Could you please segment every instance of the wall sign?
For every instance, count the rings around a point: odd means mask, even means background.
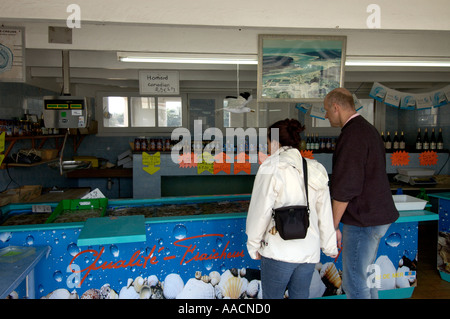
[[[179,95],[179,71],[139,71],[139,82],[140,94],[147,95]]]
[[[0,27],[0,81],[19,82],[25,82],[25,65],[24,42],[24,28],[12,27]]]

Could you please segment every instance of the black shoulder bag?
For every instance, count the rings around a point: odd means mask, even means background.
[[[309,225],[309,211],[308,190],[307,169],[307,165],[306,160],[302,157],[303,163],[303,171],[306,194],[307,206],[300,206],[300,205],[281,207],[273,210],[273,217],[275,221],[276,230],[279,232],[281,238],[285,240],[296,239],[302,239],[306,237],[307,232]]]

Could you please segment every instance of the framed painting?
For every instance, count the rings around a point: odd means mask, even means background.
[[[322,101],[331,90],[343,86],[344,70],[346,51],[346,36],[277,35],[259,35],[258,64],[258,100],[269,102],[308,102]]]

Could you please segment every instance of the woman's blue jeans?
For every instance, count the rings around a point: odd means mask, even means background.
[[[287,287],[288,291],[289,299],[305,299],[309,297],[309,289],[315,267],[315,264],[311,263],[289,263],[268,258],[261,256],[261,278],[263,299],[283,299]]]
[[[368,266],[374,263],[376,258],[380,240],[385,234],[391,224],[377,226],[361,227],[344,224],[342,230],[342,255],[343,271],[342,275],[343,285],[343,289],[348,299],[378,299],[378,290],[367,283],[367,279],[369,274],[368,270]]]

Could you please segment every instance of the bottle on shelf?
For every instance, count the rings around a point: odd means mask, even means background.
[[[398,150],[399,148],[399,140],[398,135],[396,130],[395,133],[393,140],[392,146],[393,150]]]
[[[432,128],[432,131],[430,139],[430,150],[436,150],[437,148],[437,143],[435,135],[435,130],[436,129]]]
[[[311,142],[309,134],[307,134],[306,143],[306,149],[309,150],[311,149]]]
[[[423,140],[423,147],[422,145],[423,150],[429,150],[430,146],[429,140],[428,137],[428,132],[426,127],[425,130]]]
[[[417,151],[421,151],[423,147],[423,144],[421,136],[421,130],[422,129],[418,128],[418,132],[416,140],[415,148]]]
[[[437,141],[437,150],[443,150],[444,146],[443,138],[442,133],[442,128],[440,128],[439,131]]]
[[[390,135],[390,133],[391,132],[387,131],[387,135],[385,145],[385,150],[388,151],[392,150],[392,143]]]
[[[385,147],[386,140],[384,135],[384,131],[383,132],[382,130],[381,135],[382,142],[384,146]]]
[[[401,135],[399,141],[399,149],[401,150],[405,150],[406,146],[406,141],[404,136],[404,132],[402,131],[401,130]]]
[[[320,148],[320,142],[319,138],[317,133],[314,141],[314,150],[319,150]]]

